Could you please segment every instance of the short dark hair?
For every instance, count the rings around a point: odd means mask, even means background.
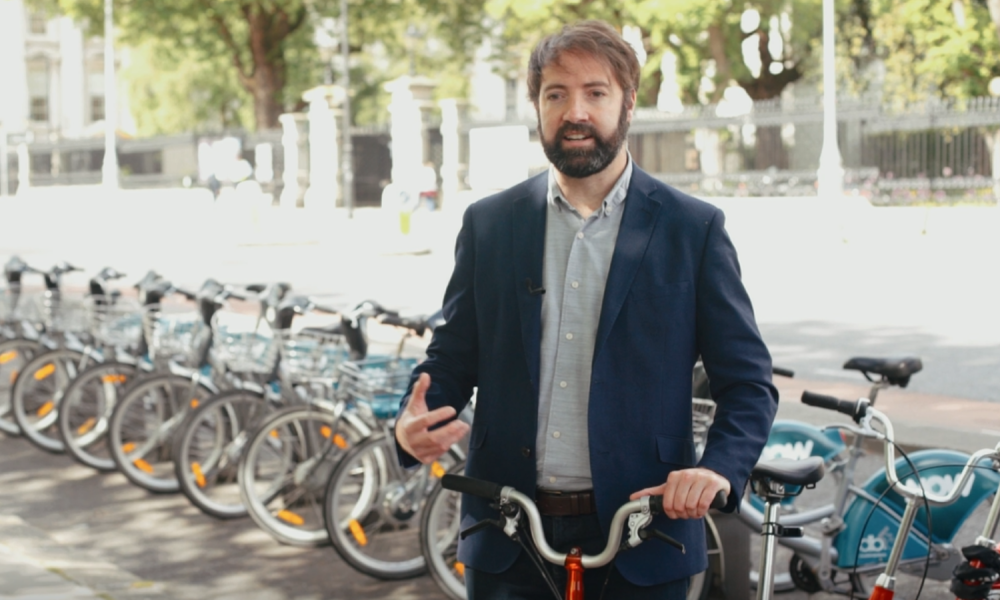
[[[606,62],[624,93],[627,100],[631,92],[638,90],[641,69],[635,51],[612,26],[605,22],[596,20],[589,20],[564,26],[559,33],[550,35],[540,41],[532,52],[528,68],[528,93],[530,101],[536,105],[539,99],[542,71],[546,66],[558,62],[564,53],[579,53],[593,56]]]

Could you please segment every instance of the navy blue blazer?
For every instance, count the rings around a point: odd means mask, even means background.
[[[771,382],[771,359],[757,329],[751,304],[742,282],[736,252],[724,228],[723,212],[661,183],[635,167],[606,285],[594,352],[588,419],[591,469],[600,522],[606,534],[613,514],[637,490],[664,483],[670,471],[701,465],[726,477],[733,488],[726,511],[737,507],[750,472],[764,446],[777,406],[777,393]],[[466,475],[514,487],[532,497],[536,491],[536,442],[542,295],[529,293],[526,279],[539,285],[542,279],[548,174],[544,173],[473,204],[467,209],[456,245],[455,268],[444,297],[445,324],[436,329],[425,360],[414,370],[413,381],[425,371],[433,380],[426,399],[430,410],[448,404],[461,411],[478,385],[476,413],[471,433]],[[707,568],[704,528],[702,520],[671,520],[663,515],[653,526],[684,542],[687,554],[654,540],[619,555],[615,564],[626,579],[638,585],[651,585],[688,577]],[[488,528],[461,542],[458,559],[475,569],[496,573],[508,569],[521,549],[495,528]],[[692,369],[699,354],[705,365],[718,408],[702,459],[696,461],[692,430]],[[462,528],[498,514],[481,499],[465,496],[462,505]],[[412,466],[416,460],[400,450],[402,464]]]

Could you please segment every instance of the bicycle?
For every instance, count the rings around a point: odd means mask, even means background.
[[[465,576],[465,566],[457,558],[458,543],[460,532],[460,494],[438,485],[429,495],[420,522],[421,549],[427,565],[427,570],[445,595],[454,600],[466,599]],[[706,600],[710,592],[715,574],[721,571],[724,558],[720,533],[711,513],[704,517],[709,564],[706,570],[691,577],[688,583],[687,600]],[[712,401],[695,397],[692,401],[693,431],[696,456],[700,456],[707,440],[707,432],[713,420],[715,405]],[[704,381],[707,389],[707,381],[696,368],[694,372],[695,390],[699,381]],[[464,461],[454,466],[449,472],[460,475],[464,469]]]
[[[540,514],[531,498],[511,487],[448,473],[441,477],[441,488],[487,499],[497,505],[502,520],[488,519],[479,522],[462,531],[460,536],[464,538],[490,526],[500,528],[509,537],[520,544],[523,550],[528,553],[557,600],[584,600],[583,574],[586,569],[598,568],[609,564],[619,552],[636,547],[647,539],[655,538],[673,546],[682,553],[686,551],[682,543],[650,526],[656,515],[662,514],[662,496],[648,496],[622,504],[613,516],[605,548],[598,555],[584,555],[578,546],[566,552],[560,552],[552,548],[546,539]],[[543,566],[542,560],[565,568],[566,576],[565,591],[561,595],[553,578]],[[726,504],[725,494],[721,492],[712,502],[712,508],[720,508]],[[627,539],[621,540],[627,522],[628,531]],[[526,515],[529,529],[525,530],[522,519]]]
[[[1000,511],[1000,443],[995,448],[980,450],[971,455],[958,454],[963,460],[921,467],[921,462],[914,459],[915,454],[896,460],[896,446],[891,420],[864,398],[854,402],[804,391],[802,398],[803,403],[848,415],[859,427],[851,429],[856,435],[881,441],[884,448],[884,470],[875,475],[880,483],[879,494],[863,498],[867,506],[854,502],[847,516],[853,517],[849,538],[854,547],[851,554],[852,565],[843,563],[842,568],[852,570],[854,579],[880,572],[870,593],[856,587],[849,592],[855,597],[868,597],[873,600],[889,600],[893,599],[897,573],[906,565],[922,569],[925,577],[934,577],[933,565],[942,563],[942,549],[946,558],[955,556],[946,545],[935,539],[935,509],[943,507],[956,506],[985,478],[991,483],[993,494],[990,512],[977,543],[995,548],[994,536]],[[770,543],[761,547],[761,562],[764,581],[773,561],[774,537],[787,529],[777,516],[777,506],[782,497],[771,489],[772,497],[766,499],[767,514],[762,532]],[[877,560],[880,556],[866,556],[862,549],[864,541],[869,538],[892,536],[892,543],[884,548],[887,560]],[[943,469],[953,475],[950,485],[944,493],[935,492],[925,479],[928,468],[939,473]],[[786,474],[773,477],[779,484],[807,485],[801,481],[781,480]],[[758,598],[769,598],[766,583],[758,589]],[[761,468],[755,470],[750,480],[760,483]],[[949,580],[957,563],[946,569],[948,573],[942,580]],[[814,465],[823,463],[820,457],[809,457],[808,461]],[[974,473],[978,468],[982,476],[977,484]],[[873,421],[881,426],[881,431],[872,427]],[[802,534],[792,529],[791,535]],[[879,533],[865,535],[872,530]]]

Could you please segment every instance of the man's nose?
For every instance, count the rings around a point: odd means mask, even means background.
[[[576,123],[589,121],[589,112],[586,104],[585,99],[582,95],[576,94],[569,97],[566,112],[564,116],[565,121]]]

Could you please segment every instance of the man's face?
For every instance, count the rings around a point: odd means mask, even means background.
[[[604,170],[616,157],[624,144],[632,115],[635,98],[634,91],[627,100],[608,66],[598,58],[580,53],[568,53],[543,69],[537,106],[539,135],[546,155],[557,170],[569,177],[584,178]]]

